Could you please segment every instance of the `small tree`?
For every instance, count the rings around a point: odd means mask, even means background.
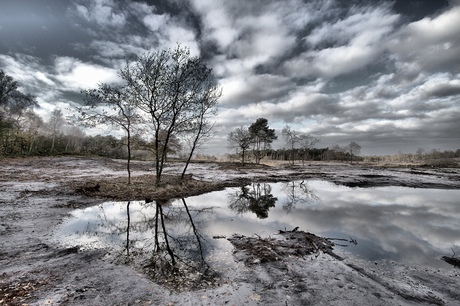
[[[131,176],[130,163],[132,155],[131,152],[132,147],[131,142],[131,135],[133,132],[133,126],[138,120],[138,116],[135,101],[128,93],[124,87],[114,87],[101,83],[97,89],[89,89],[82,92],[85,94],[85,106],[77,108],[79,114],[78,121],[83,123],[88,126],[93,126],[101,124],[107,124],[113,127],[121,128],[126,134],[128,157],[127,163],[128,181],[129,185],[131,182]]]
[[[274,129],[270,129],[268,125],[268,120],[264,118],[258,118],[249,128],[249,132],[251,136],[253,148],[253,153],[255,158],[256,164],[259,164],[261,159],[266,156],[267,150],[271,148],[271,143],[277,139]]]
[[[156,178],[156,186],[160,185],[162,175],[167,155],[167,149],[173,136],[178,137],[195,129],[195,135],[201,135],[206,129],[197,128],[199,122],[205,123],[200,118],[204,119],[213,109],[218,97],[218,88],[211,70],[204,63],[202,59],[195,57],[191,57],[189,49],[178,46],[174,51],[168,50],[152,53],[148,53],[138,57],[131,58],[122,70],[120,75],[126,82],[127,89],[132,97],[136,100],[136,105],[142,112],[153,132]]]
[[[50,151],[51,154],[53,154],[55,149],[55,145],[56,139],[61,132],[63,127],[66,123],[66,119],[65,121],[62,111],[58,108],[55,108],[52,112],[50,117],[47,123],[47,128],[52,140]]]
[[[353,156],[360,154],[361,148],[361,146],[357,143],[353,141],[345,148],[347,152],[348,154],[349,152],[351,164],[353,161]]]
[[[312,148],[319,140],[319,139],[309,134],[301,134],[296,131],[291,129],[289,125],[286,125],[282,130],[282,134],[284,139],[290,150],[290,162],[294,165],[295,155],[295,149],[298,145],[301,150],[300,154],[302,157],[302,161],[304,161],[308,150]]]
[[[298,135],[296,131],[292,130],[291,129],[289,125],[286,125],[282,130],[282,135],[286,143],[290,150],[290,155],[289,153],[291,163],[294,164],[295,157],[294,154],[294,150],[296,146],[300,141],[300,135]]]
[[[184,130],[185,139],[188,144],[190,149],[181,176],[181,180],[183,180],[188,166],[195,151],[200,145],[202,143],[214,136],[212,132],[214,125],[211,120],[217,113],[217,103],[222,93],[213,76],[211,74],[213,70],[206,68],[201,71],[202,84],[201,85],[204,89],[197,92],[197,95],[194,109],[189,122]]]
[[[419,147],[416,151],[416,155],[419,161],[420,159],[420,161],[423,160],[423,156],[425,152],[425,150],[423,148]]]
[[[320,140],[320,139],[309,134],[305,135],[304,133],[304,135],[300,135],[300,146],[302,150],[302,162],[304,163],[305,160],[310,149],[311,150]]]
[[[241,126],[228,134],[227,138],[228,148],[232,149],[236,149],[237,153],[241,154],[242,159],[242,163],[244,166],[245,160],[245,156],[246,152],[249,148],[252,142],[251,134],[250,133],[248,129],[242,126]]]
[[[25,112],[23,121],[21,125],[24,132],[27,136],[29,145],[28,146],[28,154],[32,154],[34,152],[36,145],[36,140],[39,135],[43,130],[45,124],[42,118],[32,110],[29,110]]]

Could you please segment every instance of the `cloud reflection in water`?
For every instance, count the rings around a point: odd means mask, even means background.
[[[231,246],[226,240],[212,240],[213,236],[222,235],[228,237],[235,233],[246,235],[275,235],[279,229],[291,229],[297,226],[301,229],[321,236],[347,239],[351,237],[358,240],[358,245],[352,245],[344,249],[368,260],[389,259],[415,264],[441,266],[446,264],[438,259],[443,255],[450,255],[452,247],[460,252],[460,190],[420,189],[400,187],[350,188],[318,180],[255,185],[247,186],[250,189],[232,188],[185,199],[192,216],[187,215],[181,199],[173,201],[164,208],[165,223],[168,227],[168,233],[180,242],[179,236],[192,236],[191,217],[198,235],[203,238],[206,257],[218,260],[223,253],[228,255],[227,260],[231,260]],[[97,206],[75,211],[57,230],[57,235],[69,245],[82,245],[88,247],[109,247],[121,250],[126,246],[126,203],[107,202]],[[131,248],[149,250],[153,248],[153,218],[155,214],[155,205],[149,205],[143,202],[130,202],[130,230]],[[236,198],[248,201],[235,206],[230,202]],[[258,199],[276,199],[273,203],[256,203]],[[246,189],[241,198],[237,195]],[[260,208],[265,207],[262,215]]]

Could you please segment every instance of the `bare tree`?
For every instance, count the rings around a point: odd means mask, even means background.
[[[290,161],[293,165],[294,163],[295,158],[294,154],[294,150],[296,146],[300,141],[300,135],[295,131],[291,129],[289,125],[286,125],[282,130],[282,135],[286,143],[290,150]]]
[[[142,112],[153,132],[156,178],[156,185],[160,184],[164,166],[166,161],[168,145],[172,136],[178,137],[184,133],[190,132],[193,127],[197,127],[196,123],[203,114],[208,114],[214,108],[202,106],[213,104],[217,98],[216,94],[218,90],[211,69],[207,68],[202,59],[195,57],[191,57],[189,49],[178,46],[175,50],[165,50],[160,52],[148,53],[138,57],[134,57],[127,61],[126,65],[121,71],[120,76],[127,82],[126,86],[131,96],[136,100],[137,106]],[[160,139],[161,131],[165,131],[165,137]],[[202,135],[202,130],[194,135]]]
[[[345,147],[346,151],[350,154],[350,158],[351,164],[353,161],[353,156],[360,154],[361,148],[361,146],[357,143],[353,141],[349,144],[349,145]]]
[[[294,164],[295,154],[294,150],[298,145],[301,149],[302,161],[304,161],[306,157],[308,150],[312,148],[320,140],[310,134],[303,134],[291,129],[289,125],[286,125],[282,130],[282,134],[284,139],[290,150],[291,163]]]
[[[215,116],[217,112],[217,104],[222,92],[218,87],[214,78],[210,75],[212,71],[206,68],[201,71],[201,76],[203,84],[204,90],[198,91],[193,112],[190,114],[191,118],[187,129],[185,129],[184,133],[190,148],[188,156],[183,170],[181,176],[181,180],[183,180],[188,166],[195,151],[199,146],[199,145],[213,136],[212,132],[214,125],[211,118]]]
[[[55,146],[56,138],[61,132],[63,127],[66,123],[66,121],[60,108],[55,108],[52,112],[50,117],[47,123],[48,130],[52,138],[52,142],[50,150],[50,153],[53,154],[55,149]]]
[[[42,118],[32,110],[27,110],[24,115],[24,119],[22,123],[22,128],[27,136],[29,140],[29,146],[28,153],[30,154],[34,151],[35,141],[40,132],[43,132],[43,127],[44,129],[45,124]]]
[[[300,144],[302,151],[302,162],[304,163],[305,160],[308,154],[308,151],[314,147],[320,140],[320,139],[310,134],[302,134],[304,135],[300,135]]]
[[[237,128],[233,131],[228,134],[227,138],[228,148],[232,149],[236,149],[237,153],[241,154],[242,159],[242,163],[244,166],[246,152],[249,148],[252,142],[252,138],[250,133],[248,129],[242,126]]]
[[[131,182],[131,175],[130,164],[132,155],[131,152],[132,147],[131,142],[131,136],[133,132],[133,125],[139,121],[134,97],[129,95],[124,87],[112,87],[107,84],[101,83],[97,89],[89,89],[82,92],[85,93],[85,105],[77,108],[79,115],[76,120],[88,126],[93,126],[101,124],[106,124],[116,128],[121,128],[126,134],[128,157],[127,163],[128,181],[129,185]]]
[[[425,152],[425,150],[421,147],[419,147],[416,151],[416,155],[418,159],[419,160],[423,160],[423,156]]]

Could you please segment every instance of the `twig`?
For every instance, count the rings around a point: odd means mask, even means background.
[[[357,240],[353,239],[350,235],[350,241],[349,242],[354,244],[357,245]]]

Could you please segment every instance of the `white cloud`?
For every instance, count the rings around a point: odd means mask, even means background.
[[[336,20],[332,22],[325,23],[314,30],[305,38],[311,49],[287,62],[285,66],[288,72],[296,76],[307,76],[311,75],[328,79],[340,75],[352,72],[367,66],[375,60],[379,55],[383,54],[385,50],[382,46],[382,42],[393,30],[399,18],[399,16],[391,12],[386,4],[385,6],[373,8],[369,7],[361,8],[354,8],[351,14],[344,19]],[[324,45],[332,45],[328,47],[321,47]]]
[[[317,46],[324,42],[329,42],[340,45],[348,44],[350,41],[358,45],[367,45],[380,43],[382,38],[392,31],[396,23],[399,19],[399,16],[391,12],[387,4],[380,7],[354,7],[351,11],[350,15],[345,19],[341,19],[331,22],[324,23],[319,27],[315,28],[310,35],[306,37],[306,41],[313,46]]]
[[[263,64],[272,59],[280,56],[293,47],[296,39],[292,28],[294,25],[286,22],[292,13],[281,6],[279,2],[270,3],[258,8],[257,14],[251,14],[254,4],[250,2],[237,4],[226,1],[205,1],[197,0],[192,2],[194,9],[203,16],[204,22],[203,37],[207,40],[215,41],[220,50],[228,55],[229,57],[234,58],[241,62],[240,66],[246,68],[241,73],[247,73],[254,69],[257,65]],[[286,3],[286,5],[291,5],[292,1]]]
[[[388,48],[392,51],[397,60],[401,60],[415,63],[421,68],[427,70],[441,70],[447,67],[455,67],[460,70],[460,21],[460,6],[455,6],[435,18],[431,18],[427,17],[423,19],[409,24],[399,30],[388,44]]]
[[[209,0],[192,0],[192,7],[202,15],[204,20],[204,36],[208,39],[215,40],[218,44],[220,48],[224,50],[230,46],[237,38],[239,33],[234,24],[234,19],[229,14],[228,10],[226,10],[223,1]]]
[[[109,68],[97,65],[82,62],[76,58],[68,57],[60,57],[55,59],[55,79],[59,81],[65,90],[79,91],[85,89],[96,87],[99,82],[112,83],[120,81],[116,70]]]
[[[178,43],[189,48],[192,56],[200,56],[200,50],[199,45],[196,39],[196,36],[194,32],[188,28],[184,26],[171,23],[167,26],[167,30],[161,37],[159,45],[161,49],[168,48],[174,49]]]
[[[223,105],[230,104],[233,106],[249,104],[275,100],[286,93],[291,88],[290,81],[287,77],[265,74],[263,75],[249,75],[245,78],[237,77],[233,77],[221,80],[221,85],[223,88],[223,94],[220,101]]]
[[[150,30],[151,31],[155,32],[166,26],[167,21],[168,23],[169,16],[165,15],[163,15],[151,14],[144,17],[143,20],[144,23]]]
[[[94,22],[102,26],[106,27],[106,26],[119,28],[124,26],[126,22],[126,16],[121,12],[115,12],[116,5],[114,1],[110,0],[90,0],[86,6],[77,4],[76,7],[76,13],[87,21]]]
[[[25,91],[34,95],[38,93],[43,94],[47,93],[42,93],[42,88],[50,88],[56,85],[52,79],[52,75],[43,67],[39,64],[39,59],[29,55],[20,54],[16,54],[15,58],[7,55],[0,55],[0,69],[3,65],[5,73],[13,77]]]

